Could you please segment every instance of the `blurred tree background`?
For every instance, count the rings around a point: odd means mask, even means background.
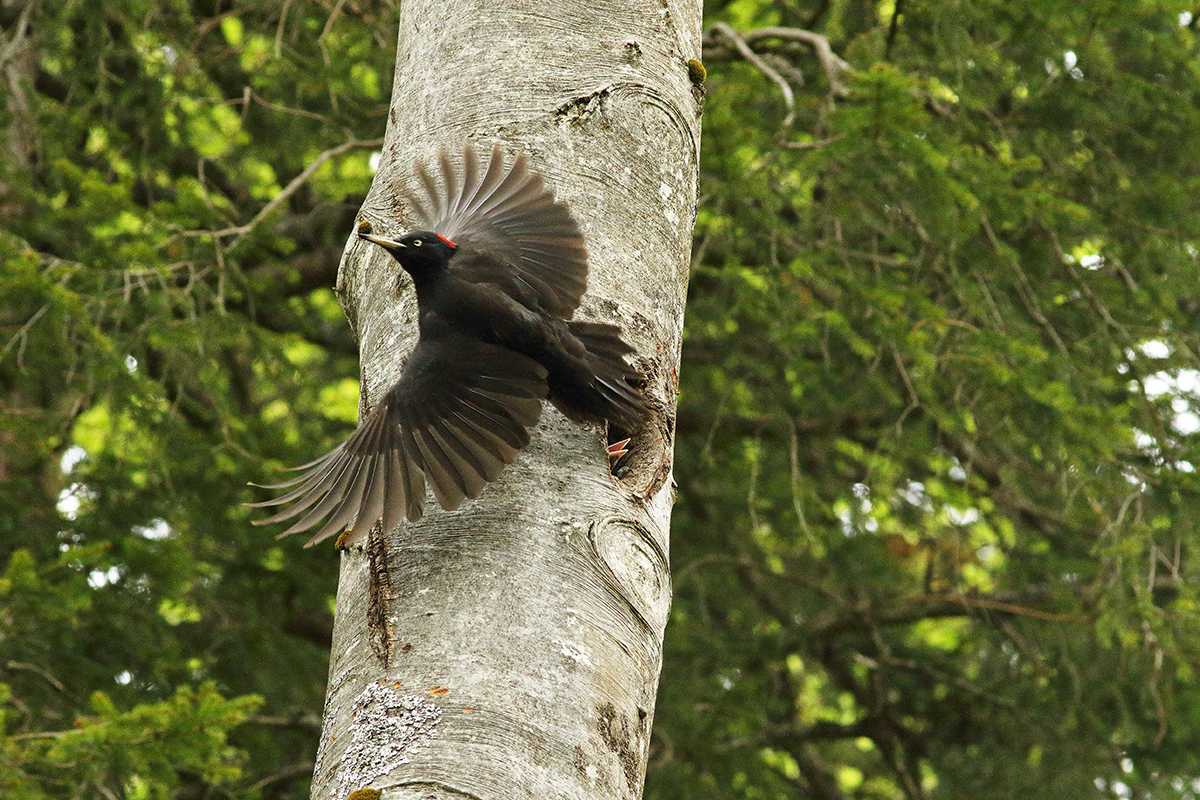
[[[1200,406],[1200,21],[1187,3],[957,0],[736,0],[709,4],[704,52],[705,142],[678,425],[673,563],[675,593],[646,791],[649,798],[1190,798],[1200,794],[1200,622],[1190,556],[1197,543]],[[336,556],[249,526],[247,483],[323,453],[351,430],[357,413],[356,349],[333,292],[336,271],[384,129],[395,44],[396,4],[366,0],[50,2],[0,0],[0,69],[4,74],[0,200],[0,796],[18,798],[305,798],[316,745],[336,584]]]

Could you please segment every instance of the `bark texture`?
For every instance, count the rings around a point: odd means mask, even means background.
[[[400,235],[409,226],[396,190],[413,178],[415,158],[430,164],[440,146],[459,153],[463,140],[504,141],[510,153],[522,152],[579,219],[590,253],[589,289],[576,318],[618,322],[638,352],[636,365],[646,378],[656,421],[632,443],[631,464],[618,480],[608,473],[604,431],[575,425],[547,404],[530,446],[477,499],[448,514],[431,502],[422,521],[370,535],[368,546],[343,553],[324,727],[314,780],[313,798],[344,798],[361,787],[382,789],[384,798],[636,798],[641,795],[670,595],[667,530],[674,492],[671,469],[677,372],[695,198],[700,126],[699,97],[689,80],[688,60],[700,56],[700,0],[656,0],[567,3],[533,0],[404,0],[401,11],[397,68],[383,160],[360,217],[384,235]],[[397,264],[380,249],[350,237],[339,277],[339,292],[361,346],[362,410],[372,407],[396,379],[415,338],[416,298]]]

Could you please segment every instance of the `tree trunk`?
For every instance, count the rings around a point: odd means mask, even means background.
[[[415,159],[430,164],[440,146],[455,154],[471,138],[485,151],[499,139],[510,153],[527,152],[532,166],[579,219],[590,253],[589,290],[576,317],[620,323],[633,346],[656,414],[651,426],[631,443],[630,467],[615,479],[609,472],[604,431],[569,422],[548,404],[530,445],[480,497],[447,514],[431,502],[422,521],[372,535],[366,547],[343,553],[324,725],[312,797],[342,799],[361,787],[384,789],[385,797],[572,798],[638,798],[642,789],[670,592],[667,555],[676,380],[694,208],[700,128],[700,94],[689,81],[688,60],[700,55],[700,0],[603,0],[586,4],[518,1],[407,0],[402,4],[396,75],[383,159],[360,216],[384,235],[406,229],[396,190],[413,179]],[[415,294],[387,253],[351,238],[339,274],[339,293],[361,347],[362,411],[376,404],[397,377],[415,338]]]

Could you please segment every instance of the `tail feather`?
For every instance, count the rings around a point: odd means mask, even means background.
[[[560,410],[570,418],[582,421],[607,421],[628,432],[634,432],[642,428],[649,414],[649,409],[642,394],[633,384],[638,376],[625,360],[626,356],[634,352],[633,348],[620,338],[620,327],[611,324],[577,321],[567,323],[570,331],[586,350],[582,365],[588,376],[586,380],[576,382],[573,386],[551,384],[551,399]]]

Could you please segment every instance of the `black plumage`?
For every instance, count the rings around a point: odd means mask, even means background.
[[[482,168],[473,146],[467,145],[457,168],[444,152],[439,158],[440,182],[422,166],[417,167],[422,196],[405,196],[417,229],[398,240],[376,236],[364,225],[358,236],[385,248],[413,278],[418,300],[419,339],[398,380],[347,441],[320,459],[297,468],[299,477],[266,488],[289,490],[256,506],[289,506],[258,524],[297,520],[281,536],[321,526],[308,546],[348,529],[344,544],[354,544],[382,518],[383,530],[423,515],[427,481],[441,507],[452,511],[466,498],[475,498],[524,447],[547,399],[574,421],[612,423],[628,434],[641,429],[649,412],[625,357],[632,352],[616,325],[569,320],[579,305],[587,283],[587,252],[576,221],[520,155],[508,166],[498,144]]]

